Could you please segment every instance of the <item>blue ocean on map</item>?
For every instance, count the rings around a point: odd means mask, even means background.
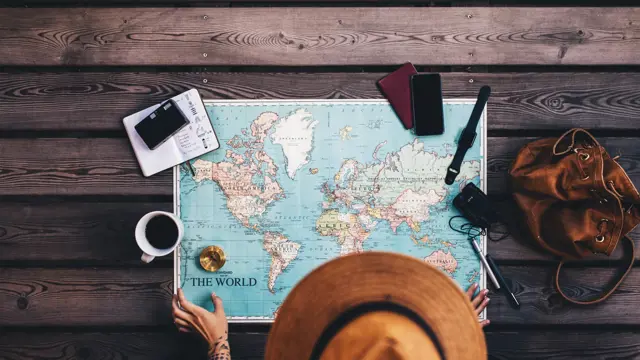
[[[475,282],[484,283],[480,262],[465,236],[450,229],[448,223],[451,216],[459,215],[450,202],[466,183],[473,182],[480,186],[484,176],[482,122],[474,145],[467,153],[459,181],[448,187],[442,179],[456,147],[455,140],[466,124],[473,108],[473,101],[446,102],[445,107],[445,134],[436,136],[417,137],[404,128],[389,105],[382,101],[235,102],[206,102],[206,108],[222,147],[192,162],[197,172],[196,177],[181,166],[178,171],[176,193],[179,215],[185,225],[185,235],[179,250],[179,283],[190,300],[210,310],[212,291],[223,299],[227,316],[240,320],[272,320],[289,291],[308,273],[329,260],[348,253],[363,251],[390,251],[409,255],[438,267],[465,289]],[[226,257],[225,267],[216,272],[206,272],[199,263],[200,251],[211,245],[222,247]]]

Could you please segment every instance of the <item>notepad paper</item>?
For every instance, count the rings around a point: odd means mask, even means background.
[[[123,122],[134,151],[143,173],[147,177],[169,168],[187,161],[219,148],[219,142],[200,96],[196,89],[192,89],[173,98],[190,123],[161,145],[154,150],[150,150],[136,131],[135,126],[160,106],[160,103],[124,118]]]

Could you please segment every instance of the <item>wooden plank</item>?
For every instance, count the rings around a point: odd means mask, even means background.
[[[69,130],[123,130],[122,119],[128,115],[192,88],[197,88],[204,99],[278,99],[307,98],[316,99],[339,98],[373,98],[381,96],[374,83],[385,74],[360,74],[338,73],[308,74],[282,73],[278,74],[264,73],[128,73],[124,72],[104,73],[0,73],[0,113],[0,130],[64,129]]]
[[[172,324],[171,313],[171,302],[173,270],[169,268],[99,269],[82,268],[74,269],[0,268],[0,313],[4,314],[0,320],[0,326],[147,326]]]
[[[0,222],[0,261],[35,261],[44,260],[48,261],[59,260],[89,260],[106,261],[110,264],[140,263],[140,251],[135,242],[134,231],[137,222],[145,213],[156,210],[172,211],[173,207],[172,203],[146,203],[142,202],[130,203],[85,203],[69,202],[47,203],[28,203],[4,202],[0,205],[1,218]],[[171,256],[157,258],[156,261],[172,262]]]
[[[90,194],[147,195],[172,195],[171,169],[148,178],[142,176],[127,139],[113,139],[97,138],[95,139],[4,139],[0,144],[0,194],[9,195],[82,195]],[[488,193],[494,195],[504,194],[508,192],[507,170],[520,147],[534,139],[532,138],[511,138],[495,137],[488,140]],[[637,147],[637,138],[611,138],[605,137],[598,140],[613,154],[621,154],[620,162],[635,183],[640,183],[640,152]],[[222,143],[229,139],[219,136]]]
[[[486,339],[491,359],[498,360],[518,359],[523,360],[571,360],[575,359],[592,360],[617,359],[634,359],[640,357],[640,333],[635,332],[614,331],[570,331],[555,330],[551,331],[518,331],[500,332],[492,331],[490,327],[486,334]]]
[[[227,6],[231,5],[237,6],[322,6],[327,4],[334,5],[348,4],[346,5],[361,4],[367,6],[373,6],[377,5],[390,6],[416,5],[425,6],[519,6],[557,7],[564,6],[633,6],[637,4],[634,0],[617,0],[613,1],[597,0],[477,0],[360,0],[356,1],[350,0],[327,0],[321,3],[312,0],[199,0],[138,0],[135,5],[162,6]],[[132,4],[124,0],[1,0],[0,5],[5,6],[50,6],[71,5],[82,6],[86,5],[93,6],[126,6]]]
[[[509,193],[509,187],[508,170],[519,149],[524,145],[538,138],[510,138],[496,137],[491,139],[487,142],[488,148],[487,174],[488,180],[488,193],[493,195]],[[627,172],[632,181],[636,184],[640,184],[640,151],[637,147],[637,138],[624,138],[598,137],[598,140],[612,156],[620,155],[618,162]]]
[[[0,64],[9,65],[361,65],[388,65],[411,61],[417,64],[441,65],[542,64],[638,64],[640,57],[639,34],[640,8],[427,8],[104,8],[87,10],[79,8],[35,9],[5,8],[0,14],[0,46],[4,50],[0,55]]]
[[[3,315],[0,326],[23,326],[27,327],[52,326],[150,326],[171,324],[170,301],[172,286],[172,270],[155,268],[119,269],[36,269],[0,268],[0,311]],[[629,325],[640,325],[640,272],[633,271],[615,294],[605,302],[596,306],[576,306],[563,302],[553,288],[551,280],[555,270],[553,266],[534,267],[518,266],[501,266],[502,272],[523,306],[518,310],[512,309],[502,294],[491,294],[491,303],[488,310],[488,317],[494,325],[543,324],[584,325],[588,324]],[[614,273],[614,268],[569,268],[563,276],[563,281],[570,285],[568,292],[584,299],[594,295]],[[117,309],[117,311],[105,311],[105,309]]]
[[[122,120],[125,116],[191,88],[197,88],[205,99],[286,99],[381,98],[375,84],[386,73],[128,73],[118,72],[110,73],[76,72],[72,73],[0,73],[0,126],[1,130],[122,130]],[[488,106],[489,126],[490,130],[507,129],[563,129],[578,126],[586,128],[611,129],[637,129],[640,109],[640,73],[442,73],[444,97],[454,98],[459,97],[474,98],[482,85],[492,85],[492,94]]]
[[[614,325],[639,325],[640,311],[638,304],[640,300],[640,272],[634,269],[619,288],[616,293],[604,302],[594,306],[584,306],[574,305],[564,301],[555,290],[552,279],[555,274],[555,266],[550,267],[502,266],[501,271],[511,286],[522,307],[518,310],[512,309],[503,293],[490,293],[491,302],[488,308],[488,318],[496,325],[546,324],[561,325],[591,324]],[[615,273],[615,268],[570,268],[563,271],[562,281],[568,294],[586,300],[593,297]]]
[[[151,360],[164,359],[206,359],[207,348],[197,336],[190,334],[186,335],[180,334],[176,331],[168,332],[94,332],[82,333],[60,332],[33,333],[25,332],[4,332],[0,340],[0,358],[13,360],[30,359],[121,359],[140,360],[147,359]],[[234,333],[231,329],[229,340],[234,360],[262,360],[267,336],[263,334]]]
[[[488,251],[493,258],[501,261],[514,261],[518,262],[529,261],[557,261],[558,258],[541,249],[535,241],[529,237],[525,230],[525,224],[521,217],[521,213],[514,201],[509,197],[505,199],[495,199],[494,203],[498,209],[503,220],[509,227],[511,234],[503,240],[497,241],[488,241]],[[619,246],[610,257],[599,254],[584,258],[591,264],[597,263],[623,260],[622,246]],[[634,230],[629,235],[636,243],[640,243],[640,230]],[[496,229],[492,236],[497,239],[505,230],[504,226],[500,225]],[[636,259],[640,261],[640,254],[636,254]]]
[[[219,6],[228,6],[232,4],[236,6],[294,6],[298,5],[303,6],[307,6],[321,4],[316,1],[308,0],[280,0],[276,2],[272,0],[181,0],[139,0],[135,2],[135,6],[189,6],[193,7],[200,6],[204,7]],[[133,3],[123,0],[1,0],[0,5],[5,6],[44,6],[53,7],[62,5],[69,6],[112,6],[110,7],[131,5]],[[325,0],[324,4],[335,5],[345,4],[352,5],[355,3],[370,6],[381,4],[387,6],[418,5],[431,5],[434,1],[420,0],[358,0],[357,2],[346,0]],[[439,0],[435,3],[439,5],[447,5],[451,2],[447,0]],[[469,4],[477,6],[482,4],[480,0],[475,0],[476,3]]]
[[[172,203],[155,203],[133,202],[119,203],[97,202],[88,203],[82,202],[32,203],[5,202],[0,205],[0,214],[4,214],[0,223],[0,261],[88,261],[107,262],[111,264],[138,264],[140,254],[133,237],[133,230],[139,218],[147,212],[155,210],[171,211]],[[547,253],[539,250],[536,244],[517,232],[498,242],[488,242],[488,251],[496,259],[502,261],[550,261],[556,259]],[[597,261],[607,261],[621,258],[621,248],[618,248],[611,257],[595,256],[590,260]],[[511,205],[501,212],[507,216],[515,212],[510,201],[506,201]],[[640,231],[633,231],[630,236],[636,241],[640,242]],[[170,256],[157,258],[156,262],[168,263],[172,260]],[[521,224],[510,219],[515,226]],[[636,257],[640,261],[640,253]]]
[[[195,359],[202,358],[206,351],[195,337],[179,335],[174,333],[41,333],[5,332],[0,339],[0,357],[15,360],[40,358],[55,359],[96,359],[100,358],[141,360],[146,359]],[[489,328],[486,332],[486,339],[491,359],[502,360],[516,359],[525,360],[570,360],[578,358],[588,360],[619,358],[631,359],[640,356],[640,336],[639,332],[623,331],[531,331],[521,330],[505,332],[493,331]],[[262,360],[268,334],[262,333],[247,334],[232,332],[229,337],[234,360]]]
[[[99,194],[138,195],[171,194],[171,169],[159,175],[147,178],[143,177],[127,139],[4,139],[0,144],[0,195],[42,195],[46,194],[61,195],[94,195]]]

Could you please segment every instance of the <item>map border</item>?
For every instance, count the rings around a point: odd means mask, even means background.
[[[353,105],[374,104],[378,105],[390,103],[386,100],[382,99],[294,99],[234,100],[203,100],[204,106],[211,105],[239,106],[246,105],[256,106],[274,104],[289,106],[294,105],[317,105],[328,104]],[[480,154],[482,158],[480,176],[480,187],[486,194],[487,172],[487,156],[486,152],[487,142],[487,110],[488,106],[485,106],[480,120],[482,141],[480,145]],[[180,183],[180,173],[179,168],[182,164],[173,167],[173,211],[176,216],[180,217],[180,199],[179,195]],[[181,244],[179,244],[173,255],[174,270],[173,283],[173,293],[177,295],[177,288],[180,281],[180,255]],[[228,317],[229,323],[273,323],[276,319],[267,317]],[[470,98],[453,98],[444,100],[444,104],[475,104],[476,99]],[[486,288],[486,269],[481,264],[480,279],[479,284],[481,290]],[[481,235],[481,247],[485,255],[487,252],[487,239],[485,235]],[[486,320],[486,308],[479,316],[479,320]]]

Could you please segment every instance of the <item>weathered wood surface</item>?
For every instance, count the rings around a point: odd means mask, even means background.
[[[0,327],[12,327],[0,335],[0,358],[115,359],[177,359],[202,357],[205,351],[193,337],[177,335],[171,327],[169,300],[173,284],[169,258],[160,259],[151,267],[137,266],[139,253],[131,234],[138,217],[152,209],[170,210],[171,181],[169,172],[147,179],[143,178],[123,132],[122,117],[190,88],[197,88],[206,99],[374,98],[382,97],[374,83],[385,74],[377,67],[378,73],[154,73],[152,68],[127,68],[131,65],[295,65],[394,65],[407,61],[425,65],[547,65],[640,64],[640,9],[590,8],[393,8],[325,9],[303,8],[181,8],[75,9],[1,9],[0,14],[0,66],[122,65],[112,72],[74,72],[40,73],[34,68],[7,68],[0,76],[0,193],[5,198],[0,205]],[[640,358],[639,322],[640,272],[634,271],[613,298],[598,306],[578,307],[562,302],[552,286],[552,258],[515,236],[487,245],[524,306],[518,311],[511,309],[502,294],[492,294],[488,315],[496,327],[486,330],[491,359],[587,359]],[[535,136],[525,130],[559,130],[577,126],[630,137],[598,137],[612,154],[622,153],[621,162],[636,183],[640,180],[637,140],[640,109],[640,73],[443,73],[444,96],[473,98],[483,84],[494,88],[489,105],[489,128],[496,135]],[[491,137],[489,144],[489,191],[497,199],[507,199],[506,171],[518,148],[534,138]],[[589,296],[596,292],[618,263],[596,260],[600,268],[568,270],[565,280],[574,294]],[[231,325],[231,343],[235,359],[261,359],[267,334],[249,334]],[[69,3],[118,4],[120,0],[60,0]],[[599,324],[611,329],[623,324],[623,331],[597,331]],[[542,331],[520,329],[521,325],[542,325]],[[67,138],[45,139],[49,130]],[[27,0],[33,3],[60,5],[50,0]],[[149,4],[164,4],[167,0],[141,0]],[[150,194],[154,202],[137,201]],[[568,325],[570,330],[551,327]]]
[[[171,324],[170,301],[172,286],[172,268],[98,269],[83,268],[77,269],[0,268],[0,311],[3,315],[0,321],[0,326],[24,326],[28,327],[47,326],[149,326]],[[491,304],[488,309],[488,316],[495,325],[512,324],[589,324],[630,325],[637,324],[640,317],[640,272],[633,271],[614,296],[598,306],[576,306],[563,302],[552,286],[551,280],[555,270],[555,266],[501,266],[502,271],[522,305],[520,310],[512,310],[503,294],[491,294]],[[585,298],[593,295],[614,272],[613,268],[589,268],[581,269],[569,268],[563,277],[569,293]]]
[[[171,194],[171,170],[166,171],[160,175],[144,178],[127,139],[3,139],[0,143],[0,195],[41,195],[45,194],[66,195],[86,195],[109,194],[130,195]]]
[[[356,0],[328,0],[321,2],[312,0],[197,0],[137,0],[135,5],[160,6],[201,6],[205,7],[218,6],[323,6],[331,5],[338,6],[346,4],[351,6],[355,4],[367,6],[404,6],[408,5],[415,6],[509,6],[537,6],[541,7],[551,6],[555,7],[568,6],[633,6],[638,4],[633,0],[617,0],[613,1],[597,0]],[[62,5],[91,6],[130,6],[132,2],[124,0],[1,0],[0,5],[5,6],[58,6]]]
[[[524,145],[538,138],[494,137],[488,139],[487,146],[488,159],[487,162],[487,187],[489,195],[510,194],[509,189],[508,170],[519,149]],[[640,182],[640,150],[637,146],[638,142],[638,138],[629,138],[597,137],[600,144],[613,156],[620,155],[618,162],[627,172],[632,181],[638,185]]]
[[[508,226],[510,233],[506,238],[498,241],[488,241],[488,251],[494,259],[502,261],[509,261],[510,263],[519,264],[526,261],[556,261],[558,258],[541,249],[538,245],[528,234],[520,211],[514,201],[509,196],[503,199],[493,199],[502,219]],[[619,246],[610,257],[600,254],[587,257],[583,260],[592,265],[600,263],[600,265],[612,262],[621,261],[623,258],[623,251],[622,246]],[[628,234],[637,244],[640,244],[640,230],[636,229]],[[504,225],[498,225],[493,233],[492,237],[497,239],[506,229]],[[640,260],[640,254],[636,254],[636,260]],[[616,264],[612,263],[609,265],[613,266]]]
[[[0,64],[9,65],[332,65],[387,65],[411,61],[416,64],[444,65],[497,64],[577,64],[584,65],[607,64],[638,64],[640,60],[640,9],[634,8],[423,8],[114,8],[4,9],[0,14],[0,48]]]
[[[503,332],[493,331],[489,328],[486,334],[486,338],[491,360],[509,360],[513,359],[526,360],[572,360],[576,359],[589,360],[622,359],[636,359],[640,357],[640,333],[636,332],[612,331],[577,331],[573,330],[537,331],[515,331]]]
[[[121,72],[105,73],[81,72],[77,73],[0,73],[0,130],[123,130],[122,118],[132,113],[191,88],[197,88],[205,99],[285,99],[382,98],[376,86],[376,81],[387,74],[383,73],[134,73]],[[492,85],[492,94],[488,107],[488,123],[490,129],[563,129],[577,126],[602,129],[637,129],[640,123],[640,73],[442,73],[444,96],[450,98],[462,97],[474,98],[482,85]]]
[[[114,326],[163,325],[172,324],[171,313],[171,301],[173,272],[171,268],[96,269],[86,268],[72,269],[0,268],[0,326]]]
[[[140,251],[136,246],[133,234],[134,227],[141,216],[149,211],[158,210],[171,211],[173,205],[169,202],[148,203],[138,202],[111,203],[107,202],[59,202],[37,203],[3,202],[0,206],[0,251],[0,261],[26,262],[51,261],[86,261],[99,264],[140,264]],[[509,262],[540,261],[551,261],[556,259],[547,253],[539,250],[535,243],[515,231],[512,235],[498,242],[488,241],[488,251],[496,260]],[[618,248],[611,257],[595,256],[589,259],[591,263],[604,263],[621,258],[621,248]],[[514,204],[507,200],[498,204],[509,204],[501,208],[502,213],[508,217],[514,212]],[[156,264],[161,263],[165,266],[171,266],[172,257],[168,256],[155,259]],[[640,243],[640,231],[633,231],[630,237]],[[640,253],[635,257],[640,261]]]
[[[179,335],[174,332],[108,333],[54,333],[50,332],[42,333],[7,332],[0,339],[0,357],[12,360],[22,360],[38,358],[55,359],[81,359],[94,360],[103,359],[158,360],[181,359],[202,359],[206,351],[199,342],[189,335]],[[587,360],[622,359],[632,359],[640,356],[640,336],[639,332],[611,331],[602,332],[590,331],[494,331],[490,328],[485,332],[491,360],[564,360],[583,359]],[[229,335],[234,360],[262,360],[267,334],[232,333]]]
[[[38,261],[75,260],[80,261],[95,260],[110,264],[140,264],[140,251],[135,242],[134,232],[137,221],[148,212],[156,210],[172,211],[173,207],[171,203],[154,203],[136,202],[114,203],[101,202],[97,203],[58,201],[60,202],[28,203],[4,202],[0,203],[0,261]],[[154,261],[171,262],[171,257],[160,257]]]
[[[86,333],[54,332],[41,333],[9,332],[0,337],[0,358],[10,360],[35,359],[75,359],[98,360],[104,359],[155,360],[194,360],[206,358],[207,348],[201,340],[192,334],[180,334],[176,331],[152,332],[126,332],[126,327],[123,332],[109,333],[100,332]],[[230,345],[233,351],[234,360],[262,360],[267,334],[234,333],[232,324],[229,336]]]
[[[553,285],[553,276],[555,276],[555,266],[502,266],[501,270],[504,277],[511,285],[512,290],[517,297],[522,307],[518,310],[511,308],[505,296],[501,293],[490,294],[491,302],[488,308],[488,317],[494,324],[508,324],[512,325],[533,324],[548,324],[559,325],[580,324],[585,325],[610,324],[637,325],[640,314],[637,304],[640,298],[640,272],[632,271],[614,295],[602,303],[594,306],[578,306],[563,301]],[[614,268],[570,268],[564,269],[561,278],[566,293],[584,300],[590,299],[599,292],[608,280],[612,278],[616,271]]]
[[[362,0],[328,0],[321,2],[313,0],[280,0],[276,1],[270,0],[139,0],[134,3],[138,6],[200,6],[204,7],[253,6],[336,6],[346,5],[354,6],[354,4],[366,6],[404,6],[408,5],[433,6],[485,6],[490,5],[490,0]],[[124,0],[0,0],[0,6],[68,6],[131,6],[132,2]],[[517,6],[522,6],[523,4],[560,6],[575,5],[576,2],[581,2],[583,6],[586,0],[565,0],[553,2],[549,0],[528,0],[524,3],[519,0],[498,0],[494,4]],[[592,0],[589,6],[596,6],[601,5],[612,6],[612,3],[601,0]],[[616,4],[625,2],[629,5],[635,5],[627,0],[616,0]]]
[[[8,202],[0,205],[0,213],[4,214],[0,227],[0,261],[96,261],[100,263],[123,264],[138,264],[140,254],[132,234],[136,223],[144,213],[155,210],[172,211],[172,203],[107,203],[103,202],[83,203],[71,202],[47,204],[31,204]],[[551,261],[557,259],[546,252],[540,250],[537,245],[521,234],[515,232],[499,242],[488,241],[488,251],[497,261]],[[618,260],[623,256],[619,247],[611,257],[595,256],[587,259],[590,264]],[[640,231],[634,231],[629,234],[636,243],[640,242]],[[159,257],[156,262],[171,263],[171,257]],[[503,208],[503,215],[511,215]],[[636,254],[636,259],[640,260],[640,254]],[[506,208],[514,211],[512,206]]]
[[[9,195],[99,195],[172,195],[172,184],[171,169],[152,177],[144,178],[139,170],[138,165],[127,139],[95,138],[97,139],[4,139],[0,143],[0,194]],[[488,194],[493,195],[508,194],[508,178],[507,171],[519,148],[535,138],[517,138],[493,137],[487,142],[488,156],[487,168],[488,186]],[[635,183],[640,183],[640,152],[637,147],[637,138],[615,138],[605,137],[598,140],[613,154],[621,154],[620,162]],[[229,140],[220,136],[221,143]]]

